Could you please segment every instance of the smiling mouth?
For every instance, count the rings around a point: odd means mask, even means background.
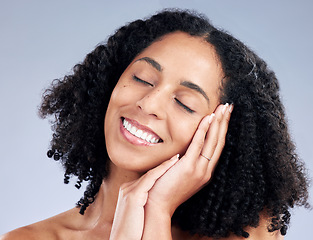
[[[124,118],[122,118],[122,124],[125,130],[129,132],[132,135],[140,139],[149,143],[150,143],[154,144],[159,143],[164,141],[155,134],[150,132],[143,129],[140,129],[135,126],[129,121]]]

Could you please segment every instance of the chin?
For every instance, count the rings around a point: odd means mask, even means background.
[[[113,152],[110,154],[109,152],[109,156],[112,163],[117,167],[124,170],[139,173],[144,173],[160,164],[166,160],[158,160],[152,157],[144,156],[146,157],[132,155],[119,152]]]

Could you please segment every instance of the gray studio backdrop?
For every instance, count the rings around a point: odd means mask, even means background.
[[[48,121],[39,119],[37,115],[37,109],[42,91],[52,80],[70,72],[74,64],[83,60],[84,56],[116,29],[127,22],[150,15],[163,8],[174,7],[194,9],[206,14],[214,24],[227,30],[243,41],[265,59],[280,79],[282,95],[286,108],[293,138],[297,144],[297,151],[304,160],[312,177],[313,140],[312,81],[313,32],[312,23],[313,2],[309,0],[289,1],[285,0],[265,1],[238,0],[218,1],[165,0],[153,1],[106,1],[60,0],[50,1],[32,0],[24,1],[12,0],[10,1],[1,1],[0,14],[0,115],[0,191],[0,234],[21,226],[44,219],[73,207],[83,193],[74,187],[74,181],[68,185],[63,185],[63,174],[61,165],[46,157],[51,132]],[[313,211],[295,208],[290,229],[285,239],[311,239],[311,234]]]

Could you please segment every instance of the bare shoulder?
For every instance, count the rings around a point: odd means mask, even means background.
[[[19,239],[27,240],[42,239],[53,240],[57,239],[57,238],[54,232],[47,229],[40,229],[38,225],[44,225],[42,224],[36,223],[31,225],[19,228],[7,233],[0,237],[0,240],[21,240]]]
[[[30,239],[34,239],[34,235],[33,235],[31,230],[27,227],[23,227],[12,231],[5,234],[0,237],[0,240],[14,240],[23,239],[27,240]]]
[[[70,221],[71,210],[66,212],[36,223],[16,229],[1,236],[0,235],[0,240],[21,240],[19,239],[28,240],[56,240],[61,239],[61,237],[68,230],[68,226],[64,222],[72,222]]]

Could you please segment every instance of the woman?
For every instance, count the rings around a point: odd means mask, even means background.
[[[89,239],[244,239],[280,239],[286,232],[290,218],[289,207],[308,204],[307,181],[302,164],[297,158],[288,131],[283,107],[280,100],[278,83],[274,73],[267,68],[266,63],[240,42],[228,34],[212,26],[205,17],[183,11],[164,11],[146,20],[135,21],[121,28],[103,44],[98,46],[92,53],[88,54],[84,62],[75,66],[73,74],[55,82],[45,93],[40,110],[41,116],[55,115],[56,119],[53,125],[54,132],[48,156],[61,161],[65,169],[65,184],[74,175],[78,177],[77,188],[84,181],[90,181],[83,197],[78,203],[79,210],[75,208],[52,218],[8,233],[2,239]]]

